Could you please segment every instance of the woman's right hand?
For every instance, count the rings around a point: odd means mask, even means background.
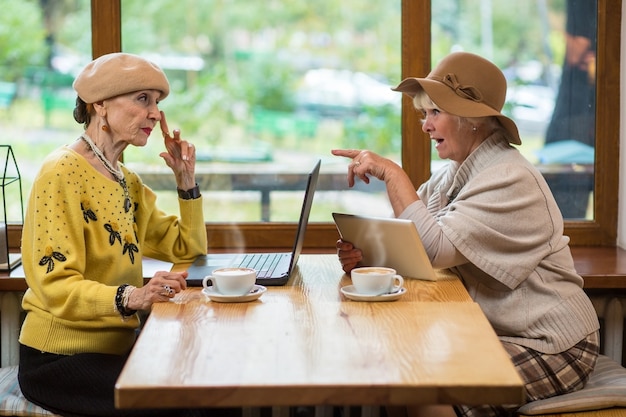
[[[168,152],[161,152],[160,155],[172,170],[175,176],[178,189],[186,190],[196,187],[195,177],[196,150],[193,144],[185,140],[181,139],[181,133],[179,129],[174,129],[172,138],[169,132],[169,128],[165,117],[165,113],[161,111],[160,125],[164,140],[165,147]]]
[[[359,249],[354,247],[354,245],[350,242],[339,239],[336,244],[337,252],[340,262],[345,273],[349,274],[351,270],[355,268],[362,260],[362,251]]]

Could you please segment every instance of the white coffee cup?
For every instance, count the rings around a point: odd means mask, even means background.
[[[224,295],[243,295],[251,291],[255,283],[257,274],[255,270],[250,268],[236,267],[228,267],[224,268],[219,268],[213,271],[211,275],[207,276],[203,279],[203,287],[206,288],[209,286],[209,281],[212,283],[214,292]]]
[[[351,270],[351,279],[356,291],[360,294],[367,295],[380,295],[399,291],[403,285],[403,277],[397,274],[395,269],[384,267],[362,267]]]

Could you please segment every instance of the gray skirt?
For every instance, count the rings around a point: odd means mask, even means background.
[[[596,331],[566,351],[556,354],[545,354],[523,346],[507,342],[502,342],[514,365],[525,384],[527,402],[535,401],[576,391],[583,388],[595,366],[599,352],[599,331]],[[516,416],[516,411],[522,404],[507,406],[492,406],[488,405],[474,406],[454,406],[457,416],[485,417],[490,416],[505,417]]]

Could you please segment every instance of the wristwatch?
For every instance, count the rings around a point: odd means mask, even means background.
[[[184,200],[196,199],[200,197],[201,196],[198,184],[197,184],[192,188],[188,190],[183,190],[177,187],[178,197]]]

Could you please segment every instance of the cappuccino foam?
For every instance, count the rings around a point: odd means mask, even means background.
[[[249,269],[239,268],[229,268],[225,269],[222,269],[214,271],[214,274],[225,276],[237,276],[250,274],[253,271]]]
[[[373,268],[369,268],[367,269],[360,269],[356,271],[355,272],[359,274],[378,274],[376,275],[394,273],[393,271],[388,269]]]

